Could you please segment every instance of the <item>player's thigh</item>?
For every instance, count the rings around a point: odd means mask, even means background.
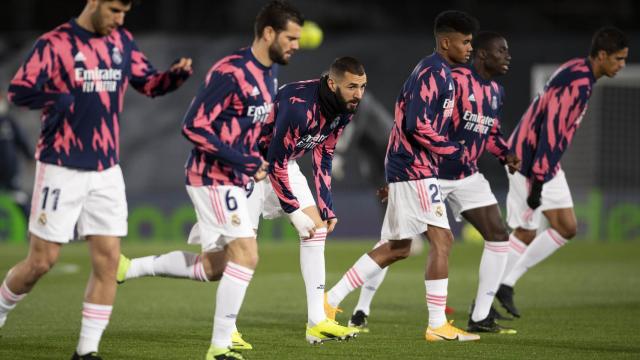
[[[235,186],[187,186],[187,191],[194,205],[197,221],[190,233],[188,241],[191,244],[201,244],[203,252],[216,252],[224,249],[228,243],[235,239],[242,238],[254,238],[255,234],[248,210],[248,206],[245,189]]]
[[[263,180],[258,182],[250,181],[245,187],[246,194],[247,198],[247,204],[251,223],[254,229],[257,230],[259,225],[260,216],[262,215],[265,203],[265,196],[267,188],[271,188],[267,178]]]
[[[446,214],[446,208],[442,199],[437,179],[433,178],[423,179],[389,184],[389,198],[381,233],[381,240],[392,240],[411,239],[421,236],[431,225],[443,228],[450,228]]]
[[[100,172],[91,172],[90,176],[91,180],[89,188],[89,192],[84,202],[82,211],[79,218],[77,227],[79,236],[84,238],[90,235],[97,235],[111,237],[122,237],[127,235],[127,223],[128,209],[125,191],[125,186],[122,172],[118,164],[108,169]]]
[[[509,182],[509,188],[507,196],[507,223],[512,229],[521,228],[527,230],[534,230],[538,228],[543,217],[540,208],[533,210],[529,208],[526,200],[529,193],[529,186],[526,177],[518,172],[512,174],[507,171],[507,175]]]
[[[508,241],[508,236],[507,229],[502,219],[500,210],[497,204],[467,210],[462,213],[463,217],[479,231],[485,240],[490,241]]]
[[[90,172],[71,169],[55,165],[38,162],[36,169],[36,176],[33,193],[29,223],[29,231],[38,238],[57,243],[67,243],[73,238],[75,225],[79,217],[88,192]]]
[[[309,188],[306,177],[304,175],[300,170],[295,160],[293,160],[288,162],[288,180],[293,194],[296,198],[301,209],[305,209],[311,207],[317,207],[310,188]],[[273,188],[270,181],[267,181],[264,185],[264,199],[262,212],[262,216],[266,219],[274,219],[286,215],[280,204],[280,201]],[[309,213],[307,215],[311,216]]]

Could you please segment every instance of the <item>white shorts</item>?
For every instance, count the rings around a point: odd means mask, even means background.
[[[89,235],[96,235],[122,237],[127,235],[127,219],[128,213],[124,182],[121,169],[118,164],[103,171],[92,171],[73,169],[37,161],[36,176],[32,200],[28,231],[45,240],[58,243],[67,243],[74,238],[74,229],[77,223],[78,237],[83,238]]]
[[[450,180],[438,179],[443,198],[446,200],[454,215],[455,220],[458,222],[462,221],[461,213],[469,210],[497,204],[497,200],[491,190],[490,184],[481,173],[477,172],[470,176],[457,180]]]
[[[389,184],[388,203],[381,233],[381,240],[400,240],[413,238],[425,232],[429,225],[449,229],[446,208],[442,198],[437,178],[428,178],[419,180],[391,183]]]
[[[533,212],[527,204],[526,200],[529,194],[530,187],[528,183],[528,179],[519,172],[512,174],[507,173],[509,181],[509,189],[507,199],[507,221],[509,226],[514,229],[518,227],[531,230],[537,229],[545,220],[542,212],[546,210],[568,208],[573,208],[573,203],[569,187],[563,170],[559,170],[555,177],[543,185],[541,196],[541,205]]]
[[[280,204],[279,199],[274,190],[268,177],[260,182],[253,183],[253,190],[250,184],[247,189],[248,197],[248,204],[251,221],[256,230],[258,227],[260,215],[267,219],[274,219],[286,214]],[[290,160],[288,164],[289,183],[294,196],[297,198],[301,209],[317,205],[316,204],[306,179],[295,160]]]
[[[214,252],[223,250],[225,245],[238,238],[247,238],[256,237],[250,220],[245,189],[237,186],[199,186],[195,187],[187,185],[187,191],[194,205],[196,211],[197,223],[193,226],[188,239],[188,244],[200,244],[203,252]]]

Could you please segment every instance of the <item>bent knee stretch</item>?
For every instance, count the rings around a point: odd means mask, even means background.
[[[409,256],[411,251],[411,247],[407,247],[399,248],[393,250],[391,256],[394,262],[399,260],[403,260]]]
[[[577,233],[577,225],[575,224],[562,224],[562,225],[555,227],[554,230],[565,239],[569,240],[575,237]]]
[[[34,281],[38,279],[47,273],[53,268],[55,264],[55,260],[45,259],[34,259],[27,262],[26,267],[28,271],[30,276]]]

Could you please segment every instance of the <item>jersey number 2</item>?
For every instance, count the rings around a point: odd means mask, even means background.
[[[429,187],[430,192],[431,190],[431,202],[432,204],[439,203],[441,202],[439,193],[439,189],[438,185],[434,184],[430,184]]]

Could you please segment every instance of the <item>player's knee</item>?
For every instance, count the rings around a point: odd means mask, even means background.
[[[256,253],[252,253],[254,254],[248,254],[247,258],[246,259],[246,264],[245,266],[249,268],[254,269],[257,267],[259,260],[259,255]]]
[[[569,240],[575,237],[577,233],[577,224],[573,223],[575,224],[563,224],[556,229],[555,229],[558,233],[558,234],[564,238],[564,239]]]
[[[411,251],[411,247],[409,246],[407,247],[402,247],[396,248],[391,250],[390,255],[390,259],[393,263],[394,262],[405,259],[409,256]]]
[[[31,276],[37,279],[41,277],[50,271],[54,266],[56,261],[53,259],[46,258],[42,257],[44,258],[39,258],[30,260],[27,264],[28,264],[28,269]]]
[[[509,240],[509,235],[505,226],[500,226],[499,227],[495,227],[492,232],[492,236],[491,240],[499,242],[504,242]]]
[[[454,240],[453,234],[449,230],[441,234],[435,239],[430,239],[430,252],[434,252],[440,255],[444,256],[448,256]]]
[[[249,251],[244,251],[233,258],[229,260],[237,264],[251,269],[256,269],[259,259],[257,252]]]
[[[519,228],[518,228],[514,230],[514,236],[519,240],[525,244],[529,245],[535,238],[536,236],[536,232],[535,230],[531,230]]]

